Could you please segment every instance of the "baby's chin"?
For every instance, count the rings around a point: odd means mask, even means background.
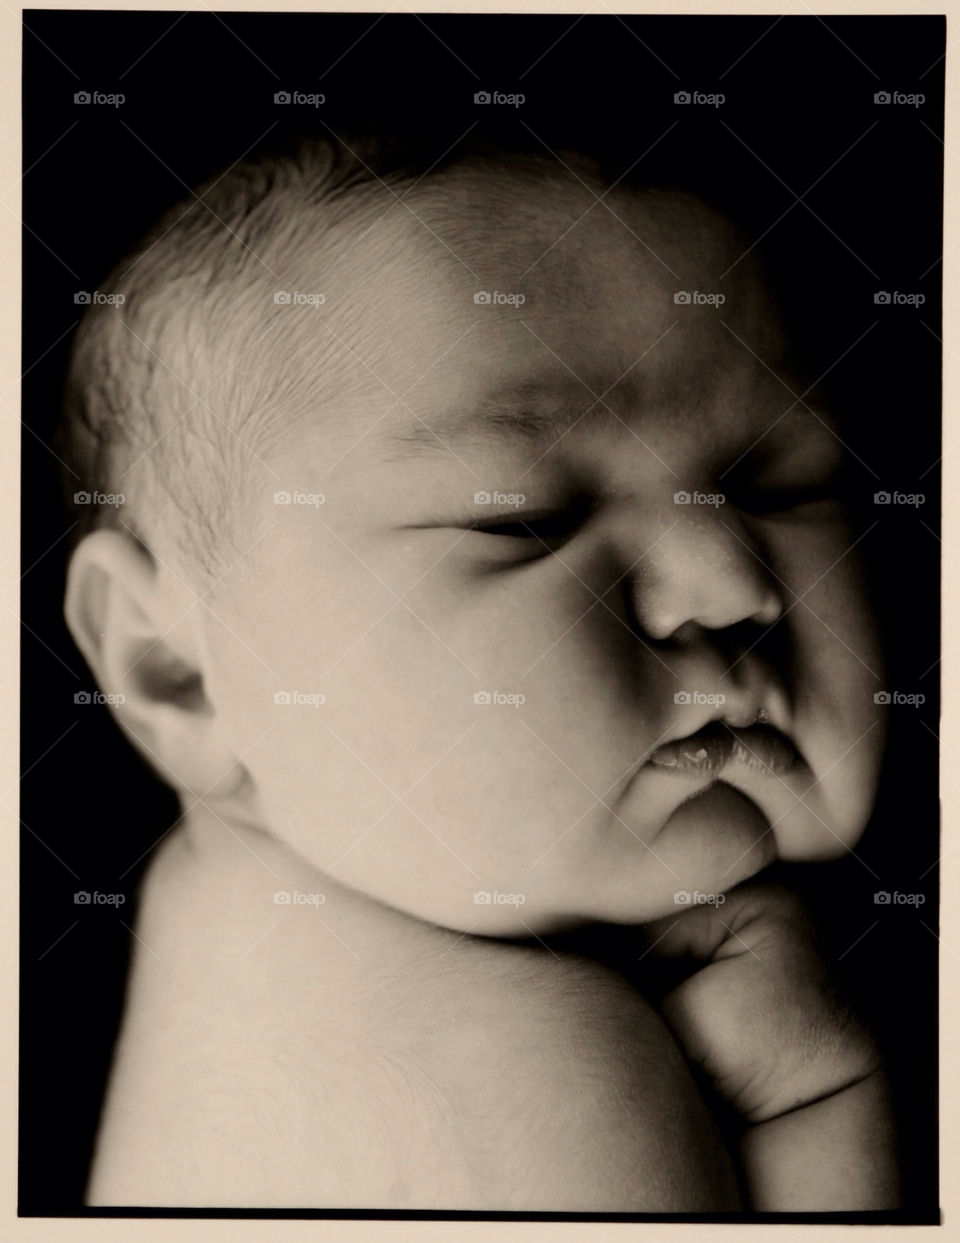
[[[641,924],[702,904],[722,904],[724,893],[758,874],[778,857],[776,838],[767,817],[749,796],[720,780],[674,809],[655,833],[641,838],[619,817],[601,823],[572,850],[555,852],[550,869],[533,869],[516,883],[485,881],[489,888],[477,888],[465,902],[447,894],[443,910],[434,912],[434,921],[461,931],[491,937],[548,936],[594,923]]]

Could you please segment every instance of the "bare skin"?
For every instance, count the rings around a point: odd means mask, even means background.
[[[898,1203],[893,1131],[884,1075],[871,1042],[829,983],[791,894],[748,885],[723,910],[700,908],[623,938],[656,943],[661,957],[691,956],[701,965],[664,997],[661,1016],[617,969],[575,953],[459,934],[406,916],[336,885],[262,834],[202,810],[171,834],[148,873],[143,893],[135,968],[89,1191],[91,1204],[373,1207],[624,1212],[877,1209]],[[741,1139],[730,1153],[689,1071],[694,1063],[745,1123]]]
[[[455,933],[408,917],[335,885],[261,834],[199,812],[166,840],[144,884],[134,973],[89,1191],[91,1204],[416,1207],[574,1211],[710,1211],[739,1207],[732,1162],[669,1031],[650,1005],[614,971],[583,958]],[[277,890],[324,895],[323,905],[276,905]]]

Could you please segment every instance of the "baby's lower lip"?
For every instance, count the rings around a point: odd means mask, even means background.
[[[700,772],[718,775],[725,769],[734,765],[769,776],[778,775],[787,771],[800,761],[796,750],[785,736],[775,729],[764,726],[735,729],[716,721],[686,738],[664,744],[653,752],[648,762],[658,767],[688,774]]]

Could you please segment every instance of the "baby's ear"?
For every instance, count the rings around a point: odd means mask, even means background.
[[[216,709],[206,696],[206,651],[202,630],[202,607],[196,606],[196,597],[183,584],[160,572],[152,558],[131,536],[115,530],[100,530],[86,536],[75,549],[68,568],[65,608],[66,624],[104,694],[112,696],[111,707],[121,727],[159,774],[176,789],[217,798],[230,794],[242,775]]]

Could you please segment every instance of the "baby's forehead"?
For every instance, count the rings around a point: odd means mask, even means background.
[[[442,303],[463,324],[504,316],[588,318],[590,312],[614,313],[636,309],[642,296],[654,293],[663,312],[676,315],[686,292],[695,306],[738,304],[741,311],[767,297],[750,247],[731,222],[692,196],[668,191],[617,188],[608,196],[576,181],[512,171],[492,183],[469,169],[431,184],[428,178],[398,204],[389,204],[358,246],[350,236],[330,275],[341,303],[358,302],[372,323],[378,316],[415,317]]]
[[[689,192],[628,184],[606,185],[596,176],[538,162],[468,162],[424,176],[408,187],[365,186],[342,197],[329,238],[323,216],[306,203],[295,204],[304,220],[296,264],[309,270],[320,255],[322,274],[348,275],[358,291],[383,304],[396,284],[396,266],[409,259],[419,266],[420,284],[426,289],[433,275],[468,277],[473,285],[495,275],[513,283],[513,295],[566,283],[572,295],[589,296],[589,290],[614,277],[663,283],[668,289],[695,275],[728,280],[731,285],[757,280],[751,249],[731,221]],[[416,272],[406,272],[405,285],[416,295]]]
[[[480,401],[494,388],[538,383],[546,369],[571,382],[576,405],[608,392],[608,405],[632,400],[635,387],[659,392],[663,408],[699,403],[721,388],[731,402],[766,379],[754,353],[775,364],[776,314],[748,249],[731,223],[692,196],[663,190],[616,189],[600,202],[603,187],[586,186],[575,178],[512,170],[491,179],[468,167],[453,177],[426,179],[400,204],[385,205],[386,215],[358,221],[323,257],[327,269],[316,278],[327,298],[319,312],[298,320],[311,336],[303,344],[308,356],[317,353],[317,389],[343,401],[343,436],[376,417],[389,429]]]
[[[449,175],[421,183],[410,196],[410,207],[423,211],[427,224],[436,225],[440,243],[448,242],[459,257],[498,265],[526,283],[558,272],[575,282],[581,274],[596,280],[608,266],[676,281],[685,272],[712,270],[716,278],[743,265],[739,276],[755,279],[755,268],[747,261],[750,249],[732,221],[694,195],[680,190],[630,184],[604,185],[601,180],[583,177],[560,166],[554,169],[511,167],[492,178],[485,170],[466,165]]]

